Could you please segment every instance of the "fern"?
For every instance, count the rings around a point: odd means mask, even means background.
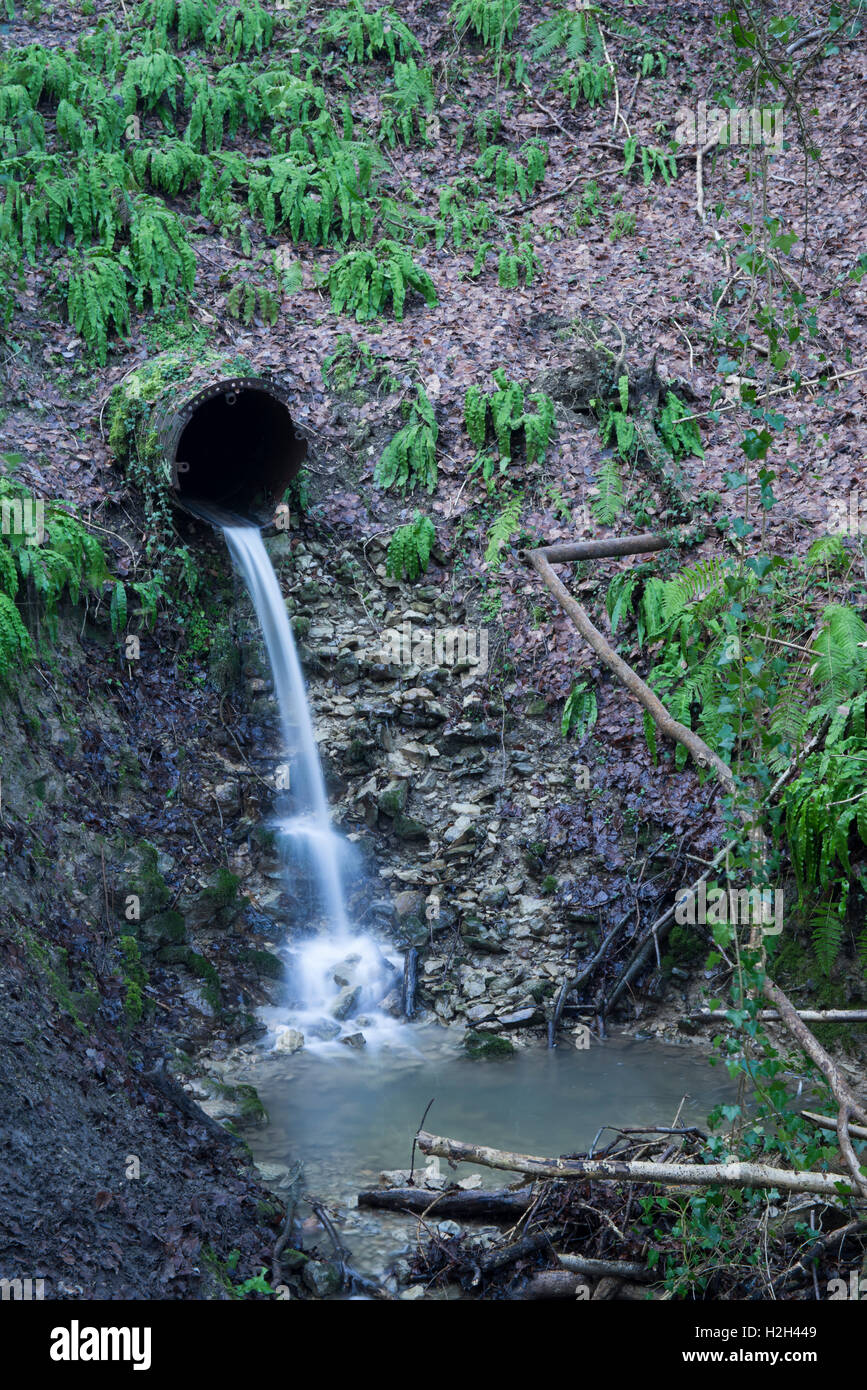
[[[561,721],[561,734],[565,739],[573,733],[579,742],[583,741],[597,721],[598,711],[595,692],[587,688],[586,682],[582,681],[575,685],[565,703]]]
[[[354,312],[357,322],[369,320],[381,312],[390,295],[395,318],[402,319],[407,291],[418,291],[430,306],[436,305],[437,297],[433,282],[427,272],[417,267],[407,251],[393,240],[383,239],[373,248],[349,252],[338,260],[327,273],[325,283],[330,293],[334,313]]]
[[[68,283],[67,306],[70,321],[101,364],[106,362],[108,333],[113,329],[122,336],[129,331],[129,309],[125,268],[121,261],[106,250],[93,250],[74,259]]]
[[[468,29],[487,46],[501,51],[506,40],[513,37],[520,19],[520,0],[454,0],[448,16],[461,30]]]
[[[393,149],[399,136],[408,145],[417,133],[422,141],[427,141],[427,126],[425,115],[434,109],[433,77],[430,67],[418,68],[412,57],[405,62],[396,62],[394,68],[394,89],[384,93],[382,99],[385,109],[385,113],[379,129],[379,138],[386,141]]]
[[[596,476],[595,483],[596,493],[590,504],[593,515],[596,521],[605,526],[611,526],[623,510],[623,483],[620,468],[616,459],[604,460]]]
[[[501,368],[496,368],[492,375],[497,389],[486,398],[476,385],[470,387],[465,395],[464,418],[471,440],[478,449],[483,449],[487,435],[489,413],[491,426],[496,437],[501,459],[512,459],[512,436],[523,430],[527,461],[533,463],[544,459],[554,429],[555,415],[553,401],[543,392],[532,393],[525,401],[523,389],[519,383],[508,380]],[[532,411],[525,408],[528,404],[537,407]]]
[[[397,580],[406,579],[411,582],[427,571],[431,549],[435,541],[435,529],[431,521],[416,510],[412,522],[397,529],[390,542],[386,564],[386,573]]]
[[[20,671],[33,657],[33,648],[31,640],[16,606],[5,593],[0,593],[0,677],[6,680],[17,675]]]
[[[500,251],[498,265],[499,284],[501,288],[517,288],[520,274],[523,273],[524,282],[527,287],[531,286],[539,269],[539,261],[530,242],[524,241],[517,245],[516,249],[512,252],[505,248]]]
[[[604,62],[597,63],[581,61],[575,65],[566,69],[557,80],[556,86],[567,95],[571,110],[575,109],[580,98],[592,107],[603,103],[614,89],[614,76],[609,66]]]
[[[847,558],[842,539],[839,535],[820,536],[809,548],[807,554],[808,564],[813,565],[825,563],[832,569],[845,566]]]
[[[499,567],[503,550],[518,530],[523,503],[522,495],[516,493],[493,522],[489,531],[485,553],[485,562],[495,568]]]
[[[205,38],[215,19],[216,11],[214,0],[143,0],[138,13],[138,24],[148,27],[162,46],[166,44],[170,31],[176,32],[178,44],[182,47],[189,42],[194,43]]]
[[[831,698],[835,704],[840,704],[862,689],[867,675],[867,627],[853,609],[838,603],[825,607],[823,627],[812,648],[817,658],[811,669],[811,676],[816,686],[827,686]]]
[[[528,141],[521,148],[520,152],[525,162],[518,159],[504,146],[491,145],[480,155],[475,164],[475,170],[480,178],[494,182],[499,202],[516,193],[523,201],[528,198],[536,186],[543,182],[548,155],[548,147],[544,142]]]
[[[76,243],[97,239],[106,247],[112,246],[127,203],[123,183],[130,175],[121,155],[107,154],[79,160],[74,173],[56,156],[42,157],[35,169],[16,161],[10,163],[3,217],[20,240],[29,261],[35,265],[40,242],[47,241],[62,246],[71,232]]]
[[[167,50],[156,48],[149,52],[134,56],[127,63],[121,86],[121,95],[125,110],[129,115],[139,107],[148,112],[167,105],[175,112],[184,77],[184,65],[178,57]]]
[[[606,595],[606,609],[609,619],[612,635],[616,634],[617,629],[622,619],[632,612],[635,590],[638,583],[638,577],[634,570],[629,569],[621,572],[614,576],[609,585]]]
[[[448,185],[441,186],[437,191],[441,221],[436,232],[436,247],[441,250],[449,233],[456,249],[460,249],[466,242],[474,240],[492,225],[494,215],[487,203],[481,200],[481,189],[473,179],[463,177]]]
[[[90,32],[79,34],[76,45],[78,55],[83,65],[93,72],[104,74],[108,77],[114,77],[120,65],[121,57],[121,42],[117,31],[110,19],[99,18],[96,29]]]
[[[320,45],[326,47],[341,47],[346,44],[349,62],[360,62],[376,58],[387,57],[393,64],[396,59],[422,53],[422,46],[393,8],[386,7],[370,12],[365,10],[362,0],[349,0],[343,8],[329,11],[319,29]]]
[[[127,624],[127,596],[125,587],[121,581],[116,581],[112,586],[110,606],[110,621],[112,632],[116,634],[123,631]]]
[[[383,451],[374,473],[374,482],[383,489],[395,487],[404,492],[409,488],[424,487],[430,494],[437,485],[436,446],[438,435],[438,428],[432,407],[423,386],[417,385],[416,401],[409,404],[409,421],[392,439]]]
[[[304,239],[314,244],[326,244],[339,234],[342,240],[370,235],[374,213],[365,196],[370,192],[375,156],[371,150],[356,146],[344,146],[331,157],[314,161],[295,155],[282,155],[251,162],[247,178],[248,204],[251,211],[260,216],[269,235],[280,226],[287,226],[293,241]]]
[[[817,960],[825,975],[830,977],[842,944],[845,928],[845,911],[848,898],[844,895],[837,904],[831,901],[821,904],[813,913],[808,924],[813,946]]]
[[[226,305],[228,312],[249,327],[257,313],[265,325],[274,326],[279,316],[279,303],[274,292],[263,284],[244,279],[237,281],[227,296]]]
[[[597,62],[605,56],[597,18],[589,8],[574,10],[563,9],[555,16],[536,25],[531,32],[529,40],[533,58],[537,60],[544,60],[560,49],[565,48],[567,59],[583,58],[588,52]]]
[[[287,69],[275,66],[268,69],[249,83],[249,74],[244,75],[265,112],[276,122],[292,125],[309,121],[328,110],[324,90],[308,79],[303,79]]]
[[[122,253],[125,262],[131,270],[135,284],[135,302],[138,309],[142,308],[147,297],[151,298],[154,308],[158,309],[166,297],[176,297],[179,291],[191,292],[195,280],[196,260],[179,217],[159,200],[142,194],[135,201],[129,248]]]
[[[683,419],[689,412],[673,391],[669,390],[666,395],[666,401],[658,416],[657,429],[664,444],[675,460],[690,455],[704,459],[704,454],[696,421]]]
[[[630,172],[635,163],[640,151],[640,160],[643,182],[647,187],[658,173],[668,186],[677,176],[678,172],[676,159],[673,153],[667,152],[652,146],[638,146],[635,137],[629,137],[624,143],[624,174]]]
[[[147,182],[155,189],[174,197],[184,190],[200,184],[206,167],[206,162],[202,155],[193,150],[183,140],[169,139],[157,144],[146,144],[138,141],[131,149],[130,158],[137,182],[143,185]]]
[[[474,384],[466,392],[464,408],[464,421],[472,443],[480,450],[486,442],[488,402],[478,386]]]
[[[204,35],[207,45],[220,47],[235,60],[240,54],[261,53],[272,41],[275,24],[274,17],[255,0],[234,0],[220,8],[207,25]]]

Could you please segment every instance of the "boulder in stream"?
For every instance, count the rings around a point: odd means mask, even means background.
[[[292,1054],[303,1049],[305,1040],[303,1034],[297,1029],[282,1026],[277,1028],[274,1046],[276,1052]]]

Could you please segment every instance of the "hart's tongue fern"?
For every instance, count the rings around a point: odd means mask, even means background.
[[[393,578],[413,581],[428,568],[430,552],[435,540],[435,530],[432,522],[416,510],[412,522],[397,529],[394,534],[390,543],[386,563],[386,572]]]

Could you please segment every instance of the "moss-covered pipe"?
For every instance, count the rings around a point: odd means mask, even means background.
[[[170,351],[158,355],[127,375],[113,390],[109,407],[109,442],[117,458],[126,464],[130,477],[154,502],[158,493],[193,511],[199,501],[231,511],[248,512],[255,503],[280,496],[301,468],[307,451],[306,439],[294,428],[286,388],[259,372],[243,357],[229,357],[213,352]]]

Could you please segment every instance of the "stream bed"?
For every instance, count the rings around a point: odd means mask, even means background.
[[[565,1044],[551,1051],[539,1044],[497,1060],[470,1060],[460,1046],[463,1030],[432,1025],[402,1025],[388,1042],[369,1050],[342,1049],[289,1055],[257,1048],[243,1049],[223,1071],[226,1082],[254,1084],[270,1118],[268,1126],[245,1135],[265,1178],[279,1193],[281,1178],[298,1159],[305,1165],[300,1190],[313,1194],[337,1213],[340,1232],[360,1272],[378,1276],[414,1239],[416,1219],[355,1207],[358,1190],[378,1186],[381,1170],[409,1169],[412,1141],[428,1102],[434,1099],[424,1128],[458,1139],[547,1156],[588,1149],[602,1125],[672,1124],[685,1096],[679,1123],[704,1123],[711,1108],[732,1099],[734,1088],[722,1066],[714,1068],[694,1048],[616,1035],[583,1051]],[[453,1176],[460,1180],[477,1171],[486,1187],[505,1186],[517,1176],[462,1164]],[[327,1258],[328,1237],[321,1231],[305,1240],[317,1243]],[[416,1169],[423,1169],[428,1160],[416,1153]]]

